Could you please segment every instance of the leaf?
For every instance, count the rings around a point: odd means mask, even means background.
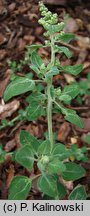
[[[40,68],[43,63],[42,59],[41,58],[38,54],[38,53],[34,51],[35,52],[32,52],[31,56],[31,60],[32,64],[38,68]]]
[[[32,103],[42,103],[43,100],[44,102],[46,98],[45,94],[44,94],[40,92],[33,92],[33,93],[29,95],[26,99],[27,102],[31,104]]]
[[[75,83],[65,86],[62,92],[62,94],[66,94],[70,96],[71,96],[72,100],[73,99],[79,94],[80,88],[79,90],[79,85],[76,83]]]
[[[68,43],[75,38],[75,35],[70,33],[64,33],[63,31],[63,33],[56,35],[55,39],[56,37],[56,40],[60,40],[64,42]]]
[[[63,184],[62,185],[59,181],[57,184],[58,193],[58,197],[60,200],[64,198],[67,193],[66,189]]]
[[[84,127],[84,125],[81,119],[77,114],[72,112],[73,113],[67,112],[66,116],[65,117],[66,120],[73,124],[74,124],[79,127],[82,128]]]
[[[74,180],[72,181],[79,179],[85,175],[85,171],[84,168],[83,168],[75,163],[71,162],[67,162],[69,163],[65,163],[66,167],[66,169],[63,173],[62,171],[62,178],[63,176],[64,180],[69,181]]]
[[[44,114],[43,110],[44,112],[43,108],[39,102],[39,104],[35,103],[32,103],[32,105],[29,105],[26,110],[27,113],[26,118],[28,121],[32,121],[37,119],[39,116],[44,115]]]
[[[45,194],[46,194],[51,197],[56,197],[57,195],[57,186],[56,181],[53,176],[47,175],[43,176],[41,176],[38,181],[38,188]]]
[[[28,45],[26,46],[27,50],[31,53],[42,47],[44,47],[40,44],[31,44],[33,45]]]
[[[71,155],[71,151],[70,150],[65,148],[65,145],[61,144],[57,144],[54,148],[52,152],[52,155],[57,158],[60,158],[58,159],[63,160],[67,158]]]
[[[64,171],[65,171],[66,168],[64,163],[59,160],[60,159],[55,158],[50,162],[49,163],[47,169],[47,170],[49,173],[58,174]]]
[[[67,47],[61,46],[59,47],[58,48],[58,52],[62,52],[68,57],[66,58],[71,58],[72,57],[72,53]]]
[[[7,86],[7,87],[4,93],[4,100],[7,101],[13,97],[24,93],[30,91],[34,89],[35,85],[34,81],[29,79],[26,77],[19,77],[15,79]]]
[[[40,73],[40,70],[36,67],[38,66],[32,65],[30,65],[30,68],[35,72],[38,74]]]
[[[86,200],[87,196],[87,194],[86,194],[84,186],[80,185],[79,185],[77,186],[76,186],[69,196],[68,199],[71,200]]]
[[[9,194],[8,199],[11,200],[24,200],[26,199],[31,188],[32,183],[30,179],[30,178],[23,176],[18,176],[14,177],[10,185],[9,192]]]
[[[52,67],[52,69],[48,72],[46,73],[45,77],[46,79],[52,77],[54,76],[52,75],[56,75],[59,74],[59,71],[57,67]]]
[[[64,22],[60,22],[62,23],[57,24],[59,25],[55,24],[57,25],[53,24],[55,25],[47,24],[49,25],[44,25],[44,27],[47,31],[48,29],[48,35],[50,35],[61,31],[61,29],[62,31],[65,25]]]
[[[50,152],[50,141],[48,140],[44,140],[40,145],[38,149],[38,154],[41,155],[48,155]]]
[[[70,95],[62,93],[59,98],[60,100],[65,102],[66,103],[67,103],[72,99]]]
[[[23,146],[28,145],[29,146],[29,145],[33,148],[34,152],[37,152],[38,148],[40,144],[39,140],[35,137],[31,135],[31,134],[24,130],[23,129],[20,133],[20,141]],[[31,147],[29,147],[29,148],[30,148]]]
[[[86,151],[87,153],[87,149],[84,145],[81,149],[81,146],[79,149],[78,146],[76,144],[72,144],[74,145],[71,145],[72,154],[77,160],[81,161],[81,160],[85,162],[87,161],[87,157],[85,155]]]
[[[77,64],[79,65],[69,66],[70,65],[61,67],[61,71],[62,70],[67,73],[74,75],[78,75],[82,70],[83,68],[82,64]]]
[[[17,162],[30,171],[32,170],[34,161],[34,157],[33,152],[30,147],[29,145],[26,145],[22,147],[16,152],[15,159]]]
[[[76,111],[69,109],[65,108],[65,107],[58,103],[57,104],[57,105],[61,111],[65,116],[64,118],[68,121],[72,123],[81,128],[85,127],[84,126],[82,119],[76,114]]]
[[[23,146],[26,145],[30,145],[31,147],[30,135],[27,131],[23,130],[21,130],[20,135],[20,142]]]

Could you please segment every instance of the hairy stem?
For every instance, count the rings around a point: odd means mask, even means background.
[[[48,99],[47,110],[47,114],[48,124],[48,128],[49,140],[51,144],[51,151],[53,147],[53,138],[52,125],[52,100],[50,92],[51,84],[52,83],[48,83],[47,88]]]
[[[49,139],[51,146],[51,151],[53,147],[53,138],[52,123],[52,105],[53,101],[51,95],[51,90],[50,92],[52,85],[52,78],[48,81],[47,86],[47,92],[48,98],[47,109],[47,113],[48,125],[48,129]],[[55,60],[54,45],[53,36],[51,36],[51,61],[53,67],[54,65]]]

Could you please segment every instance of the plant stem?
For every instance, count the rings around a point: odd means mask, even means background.
[[[53,35],[51,35],[51,62],[53,67],[55,62],[55,57],[54,46],[54,42]]]
[[[6,123],[8,124],[2,125],[1,124],[0,129],[4,129],[5,127],[9,126],[15,122],[16,121],[20,120],[21,116],[22,115],[19,115],[17,116],[13,119],[10,121]]]
[[[50,92],[51,84],[52,83],[48,83],[47,86],[47,92],[48,98],[47,111],[48,127],[49,140],[51,145],[51,151],[53,147],[53,138],[52,125],[52,100]]]
[[[32,177],[31,180],[33,181],[40,177],[42,175],[40,174],[37,175]]]
[[[53,101],[51,95],[51,90],[50,92],[52,85],[52,79],[51,77],[47,84],[47,93],[48,97],[47,108],[47,113],[48,125],[48,129],[49,139],[51,146],[51,150],[52,152],[53,144],[53,138],[52,123],[52,105]],[[55,58],[54,48],[54,44],[53,35],[51,37],[51,60],[52,68],[54,66]]]

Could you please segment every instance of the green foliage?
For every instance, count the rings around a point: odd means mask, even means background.
[[[61,71],[63,71],[70,74],[75,75],[75,76],[79,74],[82,70],[83,69],[82,64],[78,64],[80,65],[69,66],[71,65],[65,66],[61,66]]]
[[[81,96],[87,94],[85,95],[90,95],[90,75],[88,72],[88,76],[87,74],[86,79],[82,79],[79,83],[80,93]]]
[[[74,83],[68,86],[65,86],[62,92],[63,94],[67,94],[67,95],[71,96],[72,100],[73,99],[79,94],[79,89],[78,84]]]
[[[76,111],[69,109],[66,108],[59,103],[56,102],[56,104],[59,108],[60,111],[65,115],[65,119],[71,123],[74,124],[79,127],[82,128],[84,127],[83,123],[81,119],[76,113]]]
[[[66,145],[64,145],[60,143],[60,144],[55,145],[52,151],[52,153],[53,157],[58,158],[62,161],[63,160],[67,159],[71,154],[71,150],[68,149],[64,146]]]
[[[36,153],[40,144],[39,140],[37,139],[35,139],[37,138],[31,135],[31,134],[26,131],[22,130],[20,134],[20,141],[23,146],[28,145],[29,146],[30,144],[30,149],[32,149],[34,153]]]
[[[40,116],[43,115],[43,111],[44,112],[42,108],[41,104],[36,105],[38,104],[36,103],[32,103],[32,105],[28,106],[26,110],[27,113],[26,118],[27,120],[32,121],[36,119]]]
[[[43,176],[41,176],[38,181],[38,186],[41,191],[51,197],[55,197],[56,195],[56,198],[58,194],[57,190],[56,179],[52,177],[54,176],[47,175]]]
[[[73,34],[62,32],[61,33],[61,34],[56,35],[55,38],[56,41],[62,41],[68,43],[75,38],[75,35]]]
[[[11,183],[9,190],[9,198],[8,196],[9,200],[22,200],[26,199],[31,188],[32,182],[30,181],[32,180],[24,176],[17,176],[15,177],[14,177]]]
[[[73,112],[70,111],[66,112],[66,114],[65,119],[71,123],[76,125],[77,126],[81,128],[83,128],[83,123],[79,116],[75,113],[77,112]]]
[[[75,144],[74,144],[71,146],[72,154],[75,158],[76,159],[79,161],[82,160],[84,162],[88,161],[87,160],[87,156],[86,158],[85,154],[87,152],[87,148],[85,146],[81,148],[77,148],[79,147]]]
[[[4,93],[4,100],[7,101],[13,97],[14,96],[20,95],[21,94],[32,90],[33,88],[34,90],[34,85],[35,85],[33,80],[31,80],[26,77],[18,77],[14,79],[7,87]]]
[[[63,53],[65,54],[67,58],[71,58],[72,57],[72,53],[71,52],[67,47],[61,46],[56,46],[56,52],[60,53],[58,52]]]
[[[71,200],[86,200],[87,194],[86,194],[84,186],[80,185],[76,186],[69,196],[68,199]]]
[[[48,169],[47,167],[48,172],[54,174],[52,173],[56,174],[55,173],[57,174],[58,172],[58,174],[64,171],[65,171],[66,167],[64,163],[58,159],[54,158],[48,165]]]
[[[67,162],[66,164],[65,162],[66,169],[62,174],[63,178],[67,181],[69,181],[73,180],[73,181],[78,179],[84,176],[85,175],[85,171],[84,168],[83,168],[75,163],[73,162]]]
[[[74,157],[77,161],[86,161],[85,152],[86,154],[86,148],[78,148],[77,145],[73,145],[68,149],[64,144],[60,143],[57,144],[52,131],[52,112],[56,109],[63,115],[66,120],[75,125],[83,129],[83,123],[81,119],[74,110],[67,108],[66,104],[70,104],[70,102],[76,98],[80,92],[80,85],[76,83],[73,83],[64,87],[64,88],[60,87],[54,88],[53,81],[53,77],[61,73],[67,73],[77,76],[82,70],[82,65],[72,65],[62,66],[57,58],[56,54],[59,53],[66,56],[67,58],[71,58],[72,54],[70,50],[65,46],[61,45],[59,47],[59,42],[69,43],[74,38],[73,34],[63,32],[65,24],[64,22],[58,23],[58,18],[57,14],[53,14],[40,2],[40,10],[42,17],[38,22],[44,27],[45,31],[44,36],[48,37],[44,45],[36,44],[31,45],[26,47],[27,50],[25,55],[25,59],[18,64],[14,62],[9,62],[13,73],[11,76],[11,80],[4,93],[4,100],[7,101],[16,96],[27,93],[26,98],[26,108],[19,111],[19,117],[17,117],[10,122],[3,121],[2,129],[7,125],[13,124],[17,120],[36,121],[39,117],[43,116],[47,117],[48,129],[47,138],[40,140],[28,133],[27,131],[21,130],[20,135],[20,140],[21,146],[13,153],[13,160],[14,160],[30,172],[34,169],[34,163],[37,168],[39,174],[32,178],[28,178],[24,176],[18,176],[14,177],[11,183],[9,190],[9,199],[26,199],[33,183],[34,179],[38,179],[37,184],[38,189],[43,193],[51,198],[56,199],[63,199],[67,193],[67,190],[60,180],[61,176],[65,181],[73,181],[79,179],[85,175],[85,170],[81,166],[76,163],[70,161],[70,157]],[[86,198],[86,195],[81,185],[69,195],[69,199],[76,198],[81,199],[79,197]],[[51,53],[51,60],[44,61],[40,55],[38,51],[41,47],[46,48],[50,47]],[[25,64],[29,66],[31,72],[22,77],[18,76],[14,73],[21,70]],[[38,79],[34,80],[33,72]],[[1,158],[3,154],[3,150],[0,151]]]
[[[30,171],[32,170],[33,166],[34,158],[33,151],[31,150],[29,145],[26,145],[22,147],[16,152],[15,159],[17,162],[26,168]]]

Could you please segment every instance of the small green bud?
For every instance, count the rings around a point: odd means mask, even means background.
[[[46,24],[45,23],[44,19],[42,18],[40,19],[39,19],[38,23],[42,25]]]
[[[56,97],[57,96],[60,96],[61,92],[61,90],[62,89],[58,88],[54,90],[55,92]]]
[[[46,154],[45,156],[42,156],[41,160],[43,164],[45,164],[49,163],[49,158]]]
[[[45,44],[46,46],[50,46],[50,41],[49,40],[45,40]]]
[[[46,15],[46,11],[44,11],[46,10],[42,11],[41,15],[44,16]]]
[[[52,15],[54,16],[52,17],[57,18],[58,17],[56,13]]]
[[[40,68],[41,70],[45,69],[45,64],[43,63]]]
[[[62,36],[66,33],[64,31],[61,31],[60,35]]]

